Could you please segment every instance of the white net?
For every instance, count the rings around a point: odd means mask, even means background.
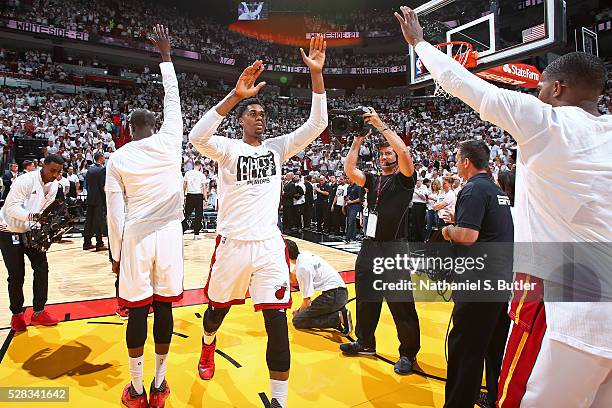
[[[467,43],[444,43],[442,44],[434,45],[440,50],[448,54],[451,53],[452,57],[462,65],[466,66],[470,55],[471,49]],[[455,97],[443,89],[439,82],[434,79],[435,88],[434,93],[434,97],[438,97],[448,99]]]

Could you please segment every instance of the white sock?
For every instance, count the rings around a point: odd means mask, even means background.
[[[142,354],[141,356],[135,358],[129,357],[129,366],[132,386],[138,394],[142,394],[143,390],[143,362],[144,358]]]
[[[165,374],[167,370],[167,354],[161,355],[156,353],[155,356],[155,384],[155,388],[159,388],[163,382],[165,377]]]
[[[288,380],[283,381],[270,379],[270,391],[271,399],[274,398],[278,401],[283,408],[286,408],[287,403],[288,389]]]
[[[216,332],[209,334],[205,332],[204,333],[202,337],[205,345],[211,345],[213,342],[215,338],[216,334]]]

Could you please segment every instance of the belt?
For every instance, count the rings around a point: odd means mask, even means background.
[[[327,290],[322,292],[322,294],[331,292],[340,290],[344,290],[348,292],[348,289],[345,287],[335,287],[337,288],[329,289]]]

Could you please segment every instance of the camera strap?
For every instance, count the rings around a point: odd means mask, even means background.
[[[383,175],[379,173],[378,178],[378,182],[376,199],[374,207],[372,211],[376,213],[381,194],[390,184],[393,178],[393,177],[388,178],[382,186],[381,188],[381,186]],[[390,176],[394,176],[398,173],[398,169],[396,166],[396,168]]]

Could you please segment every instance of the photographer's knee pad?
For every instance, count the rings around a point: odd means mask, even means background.
[[[220,326],[229,311],[230,307],[218,308],[213,307],[209,302],[208,308],[207,308],[203,317],[203,325],[205,333],[211,334],[216,332]]]
[[[146,341],[147,335],[147,317],[149,308],[149,304],[145,306],[134,308],[129,308],[129,314],[126,332],[126,341],[128,349],[143,347]]]
[[[263,310],[266,331],[268,336],[266,359],[268,367],[270,371],[285,372],[290,370],[290,354],[287,319],[285,310],[278,310],[272,309],[270,310]]]

